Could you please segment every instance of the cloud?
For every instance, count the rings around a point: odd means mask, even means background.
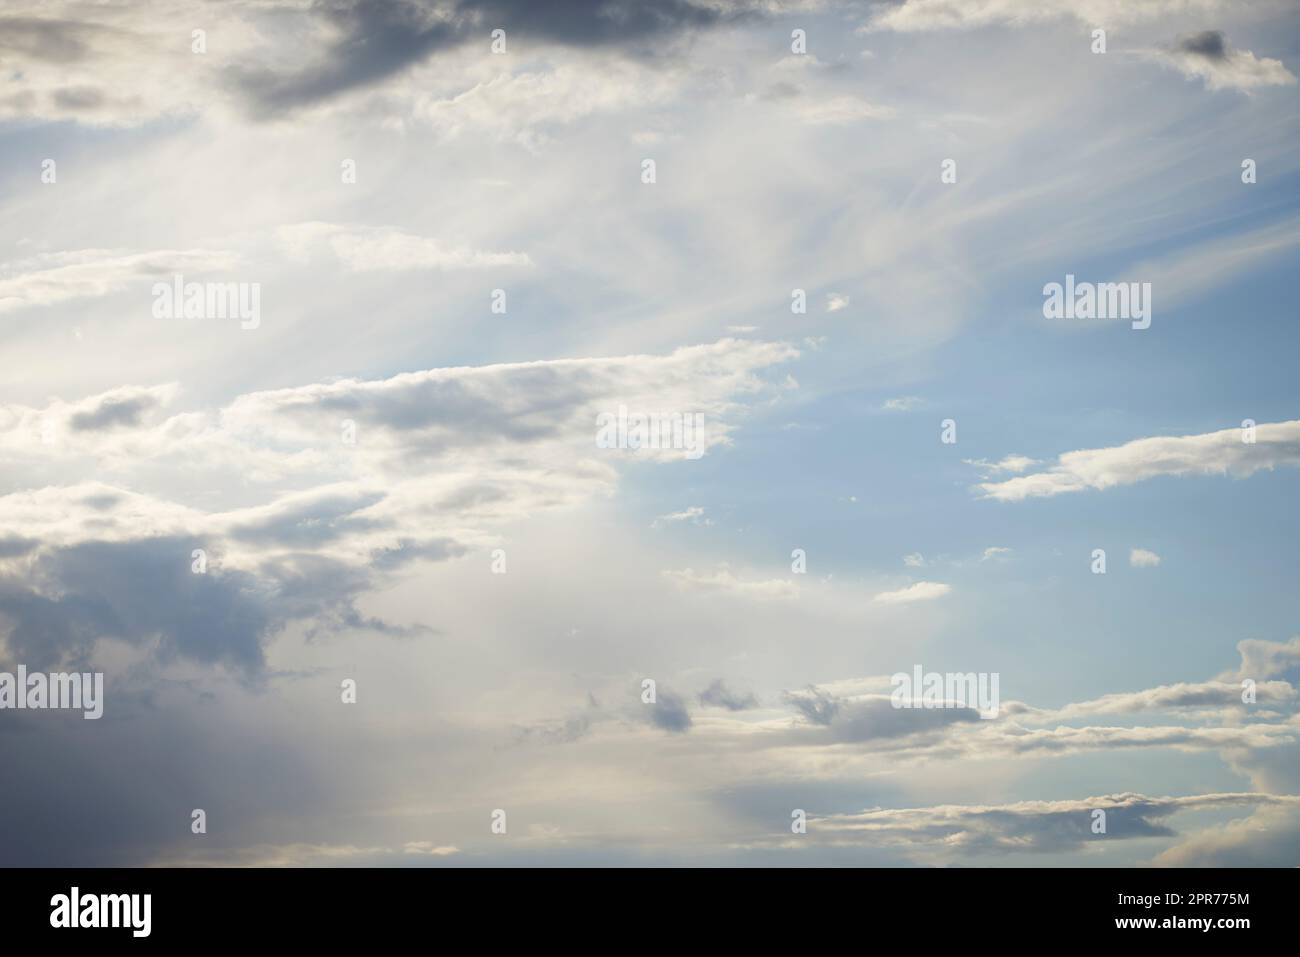
[[[913,410],[923,404],[923,400],[917,397],[907,396],[886,400],[881,407],[883,411],[892,412],[905,412]]]
[[[874,602],[889,604],[901,604],[938,599],[949,593],[952,587],[948,584],[922,581],[897,590],[878,593],[873,598]]]
[[[1060,709],[1021,716],[1038,722],[1068,720],[1100,714],[1131,714],[1143,712],[1185,709],[1244,709],[1241,683],[1214,681],[1166,685],[1134,692],[1111,693],[1092,700],[1068,704]],[[1294,688],[1285,681],[1263,681],[1263,672],[1257,672],[1262,678],[1256,687],[1257,703],[1264,706],[1288,706],[1296,697]]]
[[[683,510],[659,516],[651,523],[651,527],[656,528],[668,523],[689,522],[696,525],[709,526],[713,524],[712,520],[706,517],[704,506],[691,506]]]
[[[359,0],[303,10],[304,24],[315,38],[316,55],[293,68],[285,69],[258,64],[232,72],[231,84],[256,116],[272,117],[320,104],[353,90],[364,89],[395,76],[437,52],[479,41],[487,53],[491,29],[505,29],[508,49],[535,49],[537,41],[579,48],[619,47],[628,49],[733,19],[744,12],[735,5],[699,4],[686,0],[656,0],[635,4],[610,4],[601,0],[578,0],[546,13],[523,0],[488,0],[471,4],[462,0],[439,7],[412,2],[379,3],[374,0]]]
[[[66,421],[68,428],[77,432],[106,430],[120,427],[137,428],[148,414],[163,407],[171,402],[177,391],[175,384],[152,387],[123,387],[91,398],[79,408],[73,407]]]
[[[1002,558],[1012,553],[1012,549],[1007,547],[991,546],[984,550],[981,557],[981,561],[985,561]]]
[[[791,600],[799,597],[799,587],[792,581],[783,579],[747,580],[739,578],[724,565],[714,572],[697,572],[691,568],[680,570],[664,570],[661,575],[683,590],[721,593],[762,600]]]
[[[85,249],[66,252],[45,254],[29,259],[6,263],[0,273],[0,312],[54,304],[69,300],[98,297],[121,291],[136,283],[163,281],[170,283],[176,274],[209,275],[228,272],[239,264],[239,256],[228,252],[201,249],[136,252],[101,249]],[[141,297],[140,316],[151,316],[152,298]]]
[[[902,3],[882,6],[869,22],[869,29],[911,32],[957,29],[973,29],[995,25],[1022,27],[1069,17],[1089,26],[1130,23],[1156,19],[1166,15],[1184,12],[1191,6],[1206,13],[1226,8],[1226,0],[1153,0],[1137,4],[1122,0],[903,0]]]
[[[945,805],[926,807],[868,810],[853,814],[833,814],[809,819],[808,833],[817,839],[910,845],[919,849],[939,846],[962,853],[1061,851],[1113,840],[1172,836],[1176,834],[1165,821],[1178,812],[1260,807],[1300,808],[1300,796],[1277,796],[1255,793],[1217,793],[1176,797],[1148,797],[1134,792],[1069,800],[1027,801],[996,805]],[[1094,811],[1105,811],[1105,834],[1093,834]]]
[[[848,307],[850,303],[850,298],[846,295],[835,293],[828,293],[826,299],[826,311],[829,313],[840,311]]]
[[[1209,90],[1233,89],[1247,91],[1261,87],[1294,85],[1297,79],[1280,60],[1256,57],[1251,51],[1231,49],[1221,31],[1209,30],[1181,37],[1170,49],[1144,51],[1145,56],[1179,71],[1189,79],[1201,79]]]
[[[698,697],[701,704],[706,706],[721,707],[731,711],[739,711],[757,707],[758,703],[757,698],[751,693],[741,694],[730,689],[721,678],[714,680]]]
[[[606,495],[632,456],[594,446],[596,411],[627,402],[638,408],[661,402],[701,411],[712,421],[711,440],[725,443],[730,419],[766,387],[758,374],[769,364],[797,354],[787,347],[725,339],[717,346],[691,347],[666,356],[632,356],[429,370],[378,380],[346,380],[244,394],[217,411],[161,416],[178,391],[173,386],[124,387],[73,403],[54,402],[44,409],[0,407],[0,454],[49,456],[67,463],[69,484],[0,494],[0,526],[7,530],[0,558],[0,634],[11,653],[48,663],[88,656],[101,638],[117,638],[165,660],[181,658],[252,674],[263,669],[265,644],[291,621],[303,621],[309,633],[354,630],[404,636],[430,633],[428,627],[397,625],[359,611],[355,602],[414,560],[445,561],[492,543],[498,523]],[[129,487],[162,466],[220,476],[232,456],[275,459],[281,465],[259,502],[228,509],[200,508]],[[749,595],[781,596],[788,583],[740,583],[723,575],[712,582]],[[120,484],[75,480],[77,470],[94,474],[100,461],[119,471]],[[206,574],[191,573],[192,550],[204,548],[210,563]],[[44,443],[39,426],[47,421],[62,429],[57,444]],[[356,426],[356,445],[340,440],[341,419]]]
[[[1159,555],[1149,550],[1140,548],[1135,548],[1131,550],[1129,558],[1130,565],[1134,567],[1155,567],[1160,565],[1162,559]]]
[[[1259,867],[1292,868],[1300,857],[1300,814],[1292,803],[1283,798],[1280,804],[1266,804],[1244,819],[1235,820],[1223,825],[1208,828],[1189,836],[1157,855],[1151,863],[1159,867]]]
[[[663,730],[675,733],[684,733],[692,727],[692,720],[684,701],[680,696],[665,690],[657,690],[655,703],[643,707],[648,708],[648,718],[653,725]]]
[[[533,266],[528,254],[517,252],[489,252],[457,246],[449,246],[433,238],[414,235],[387,227],[346,226],[321,222],[309,222],[280,227],[277,234],[287,256],[305,263],[315,251],[327,246],[334,257],[352,272],[419,270],[454,270]]]
[[[1285,642],[1274,642],[1256,639],[1246,639],[1236,644],[1241,657],[1241,666],[1234,677],[1259,679],[1280,678],[1300,685],[1300,635]]]
[[[923,567],[926,563],[926,561],[921,553],[911,553],[903,557],[903,563],[908,567]]]
[[[996,463],[992,463],[984,459],[970,460],[963,460],[964,463],[978,468],[987,474],[1005,472],[1018,474],[1035,465],[1042,464],[1037,460],[1016,453],[1005,457]]]
[[[1263,469],[1300,466],[1300,420],[1257,425],[1255,442],[1243,441],[1245,430],[1236,428],[1198,435],[1136,439],[1120,446],[1063,453],[1050,469],[998,482],[987,482],[976,486],[984,493],[983,497],[1003,501],[1018,501],[1092,489],[1100,490],[1131,484],[1160,476],[1229,475],[1243,479]]]

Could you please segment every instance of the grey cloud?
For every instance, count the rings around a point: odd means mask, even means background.
[[[86,25],[67,21],[39,18],[8,17],[0,19],[0,50],[34,57],[56,63],[71,63],[85,58],[89,51],[87,39],[92,29]]]
[[[253,577],[242,572],[212,570],[204,575],[191,573],[190,541],[162,538],[123,543],[92,542],[41,554],[31,573],[0,579],[0,610],[9,627],[4,634],[8,656],[31,667],[41,668],[68,661],[85,660],[100,638],[115,638],[140,647],[156,641],[158,654],[163,660],[179,657],[253,673],[263,666],[262,640],[282,623],[266,601],[267,594]]]
[[[740,694],[727,687],[722,679],[716,679],[698,696],[701,705],[723,707],[732,711],[746,710],[757,706],[758,702],[756,697],[752,693]]]
[[[137,427],[145,413],[162,405],[159,396],[148,391],[141,391],[127,394],[108,394],[93,408],[75,413],[69,419],[69,426],[75,431],[95,431],[118,427]]]
[[[667,731],[679,733],[689,730],[692,725],[692,720],[682,698],[671,692],[659,690],[656,696],[656,703],[649,705],[649,720],[655,726]]]
[[[833,838],[854,837],[864,842],[923,846],[938,843],[965,853],[1026,851],[1043,852],[1068,850],[1102,840],[1173,836],[1177,833],[1164,821],[1176,812],[1241,807],[1294,806],[1300,797],[1277,797],[1255,793],[1204,794],[1181,797],[1149,797],[1139,794],[1127,793],[1061,801],[1029,801],[1006,805],[884,809],[819,818],[809,834],[827,834]],[[1093,812],[1105,811],[1106,830],[1104,836],[1092,833]]]
[[[385,495],[378,492],[357,492],[355,493],[312,496],[250,521],[236,525],[228,532],[231,538],[238,541],[302,548],[322,545],[349,535],[389,527],[391,523],[356,516],[356,512],[382,501]]]
[[[1207,30],[1198,33],[1182,37],[1177,42],[1177,48],[1183,52],[1202,56],[1208,59],[1217,60],[1225,60],[1227,56],[1227,47],[1224,35],[1220,30]]]
[[[811,687],[805,691],[789,692],[785,695],[785,700],[797,709],[812,723],[825,726],[831,724],[839,709],[839,703],[830,693]]]
[[[440,50],[474,41],[487,45],[491,29],[504,28],[508,38],[535,39],[571,46],[594,47],[637,44],[747,16],[745,11],[685,0],[558,0],[543,4],[522,0],[489,0],[471,3],[461,0],[449,6],[425,2],[385,2],[381,0],[337,1],[312,7],[312,16],[321,16],[343,35],[321,54],[314,63],[295,73],[279,73],[263,67],[244,67],[233,73],[233,85],[256,116],[270,117],[320,103],[350,90],[364,88],[399,73]]]
[[[29,553],[35,549],[39,544],[36,540],[20,536],[10,535],[0,539],[0,559],[18,557]]]
[[[264,644],[292,620],[312,620],[310,637],[347,628],[403,637],[430,633],[425,626],[399,626],[359,613],[354,600],[374,585],[369,571],[315,555],[292,554],[264,562],[255,573],[212,566],[202,575],[191,571],[192,540],[170,537],[122,542],[90,542],[40,553],[31,570],[0,579],[0,631],[8,657],[35,669],[89,660],[99,640],[111,637],[147,650],[161,663],[176,659],[226,667],[249,679],[259,678],[265,666]]]
[[[233,83],[257,115],[270,116],[286,112],[296,107],[314,105],[349,89],[364,87],[393,75],[439,48],[453,43],[458,32],[452,24],[432,17],[432,7],[416,3],[398,3],[381,0],[362,0],[354,4],[330,3],[316,7],[344,36],[323,52],[316,64],[294,74],[281,74],[265,68],[245,67],[232,71]]]
[[[107,101],[103,91],[94,87],[80,86],[61,89],[52,94],[52,98],[56,106],[65,110],[77,110],[91,112],[102,106]]]

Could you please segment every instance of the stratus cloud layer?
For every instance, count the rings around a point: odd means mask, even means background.
[[[987,498],[1011,502],[1091,489],[1099,490],[1126,485],[1161,476],[1226,475],[1243,478],[1263,469],[1300,466],[1300,419],[1256,426],[1254,442],[1245,441],[1246,431],[1239,428],[1182,437],[1157,437],[1134,440],[1117,447],[1076,451],[1062,454],[1050,469],[996,482],[983,482],[977,486]]]

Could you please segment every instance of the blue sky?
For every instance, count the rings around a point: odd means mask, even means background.
[[[1296,467],[1300,465],[1293,268],[1300,243],[1299,15],[1288,3],[959,0],[863,2],[574,4],[543,18],[515,1],[98,5],[59,1],[6,10],[0,30],[0,328],[0,669],[103,671],[105,717],[0,709],[0,757],[14,773],[13,828],[0,832],[0,862],[31,864],[461,864],[1294,865],[1300,852]],[[1043,287],[1069,274],[1081,281],[1151,283],[1153,321],[1045,319]],[[987,721],[956,700],[926,711],[892,708],[889,676],[918,666],[940,673],[1000,675],[1001,709]],[[619,410],[705,417],[707,449],[600,448],[595,422]],[[228,315],[159,319],[153,284],[177,277],[259,289],[255,329]]]

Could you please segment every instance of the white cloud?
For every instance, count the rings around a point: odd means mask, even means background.
[[[922,581],[898,590],[882,592],[875,595],[873,600],[878,603],[893,604],[901,604],[938,599],[949,593],[952,587],[948,584]]]
[[[1149,550],[1140,548],[1133,548],[1130,553],[1130,565],[1134,567],[1157,567],[1161,562],[1161,557],[1157,554]]]
[[[799,585],[787,579],[747,580],[739,578],[724,565],[713,572],[697,572],[691,568],[680,570],[664,570],[661,575],[683,590],[724,593],[762,600],[789,600],[799,597]]]
[[[488,252],[460,246],[450,246],[434,238],[413,235],[388,227],[346,226],[321,222],[309,222],[280,227],[278,236],[287,256],[300,261],[307,261],[315,250],[325,244],[347,269],[358,272],[424,269],[443,270],[533,266],[529,255],[519,252]]]
[[[1256,426],[1256,442],[1243,442],[1244,430],[1236,428],[1198,435],[1136,439],[1120,446],[1063,453],[1055,465],[1045,471],[997,482],[985,482],[978,486],[986,498],[1004,501],[1017,501],[1091,489],[1102,490],[1162,476],[1219,475],[1246,477],[1262,469],[1300,465],[1300,419]]]
[[[918,407],[922,404],[923,400],[917,397],[906,396],[888,399],[882,404],[882,410],[890,412],[903,412],[910,411]]]
[[[1221,33],[1213,31],[1182,38],[1173,48],[1141,51],[1144,56],[1177,70],[1189,79],[1201,79],[1209,90],[1233,89],[1247,91],[1262,87],[1295,85],[1296,78],[1281,61],[1265,57],[1260,58],[1250,51],[1233,49],[1227,45]]]
[[[997,24],[1023,26],[1071,17],[1087,25],[1124,24],[1191,10],[1206,13],[1224,8],[1227,0],[1146,0],[1140,4],[1127,0],[905,0],[903,4],[887,6],[870,21],[870,28],[909,32],[948,29],[972,29]]]
[[[239,264],[239,257],[232,253],[205,249],[138,251],[104,249],[83,249],[64,252],[43,254],[34,258],[7,263],[0,274],[0,312],[22,308],[55,304],[66,300],[97,297],[121,291],[134,283],[141,284],[140,316],[151,316],[152,299],[144,282],[171,281],[175,274],[190,274],[189,279],[199,278],[199,274],[226,273]]]
[[[656,528],[668,523],[687,522],[698,525],[708,526],[713,524],[712,520],[706,517],[704,506],[691,506],[683,510],[659,516],[653,521],[651,526]]]

